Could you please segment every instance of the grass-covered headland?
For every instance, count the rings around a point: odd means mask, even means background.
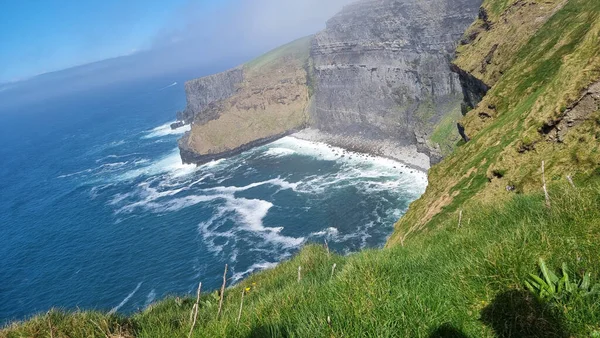
[[[400,220],[385,249],[364,251],[343,257],[329,252],[321,246],[308,246],[295,257],[273,269],[256,274],[224,292],[221,313],[219,292],[202,292],[198,302],[195,295],[168,298],[128,317],[117,314],[51,311],[0,330],[1,337],[600,337],[600,93],[594,94],[600,78],[600,0],[485,0],[481,17],[469,29],[459,47],[455,65],[491,87],[481,103],[471,108],[461,121],[471,139],[468,143],[460,142],[444,161],[430,169],[428,190]],[[543,192],[545,180],[548,199]]]

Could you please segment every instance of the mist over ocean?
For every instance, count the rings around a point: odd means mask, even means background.
[[[330,248],[341,253],[350,253],[366,247],[381,247],[391,233],[394,223],[425,190],[427,176],[390,160],[345,153],[340,149],[288,137],[237,156],[197,167],[181,164],[176,142],[183,131],[171,131],[169,127],[177,111],[185,108],[184,77],[164,77],[125,86],[114,85],[103,89],[33,104],[0,114],[0,323],[22,318],[51,308],[115,310],[126,313],[143,308],[167,295],[192,293],[200,280],[207,290],[218,288],[225,262],[230,265],[230,283],[235,283],[252,272],[271,267],[294,254],[305,244],[329,242]]]

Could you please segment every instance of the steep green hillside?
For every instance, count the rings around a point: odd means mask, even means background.
[[[468,112],[461,122],[471,140],[461,144],[444,161],[430,170],[430,185],[422,198],[411,205],[408,214],[399,222],[385,249],[365,251],[345,257],[329,254],[322,247],[308,246],[296,257],[274,269],[257,274],[225,292],[222,316],[218,318],[218,293],[202,294],[193,337],[600,337],[600,181],[600,95],[600,0],[541,1],[485,0],[481,17],[465,35],[455,65],[492,87],[481,103]],[[64,314],[57,310],[0,330],[0,337],[187,337],[193,324],[192,308],[196,298],[172,297],[130,317],[91,313]],[[551,286],[530,292],[524,282],[542,284],[551,279]],[[538,268],[538,259],[543,258],[549,270]],[[547,182],[549,202],[542,189],[544,177]],[[247,291],[240,311],[242,289]],[[546,162],[544,176],[541,170],[542,160]],[[441,128],[438,136],[446,134],[445,128]],[[566,277],[560,269],[564,262]]]
[[[499,0],[488,0],[483,4],[489,14],[487,24],[480,20],[466,33],[478,32],[477,38],[469,44],[459,47],[459,56],[455,64],[482,80],[492,87],[482,102],[468,113],[462,122],[471,141],[459,147],[439,165],[431,169],[429,175],[431,183],[423,197],[411,205],[409,212],[398,224],[388,246],[400,244],[417,233],[437,228],[446,217],[457,218],[460,209],[475,201],[484,201],[491,204],[506,200],[515,194],[541,191],[542,185],[541,163],[545,161],[546,176],[549,182],[563,181],[569,176],[582,179],[599,174],[600,158],[600,121],[598,85],[592,86],[600,77],[600,2],[593,0],[547,1],[510,2]],[[537,29],[527,28],[529,22],[535,22]],[[561,142],[556,135],[557,129],[561,129]],[[497,41],[493,47],[487,48],[491,41]],[[499,74],[497,81],[490,73]],[[587,94],[590,87],[596,94]],[[484,63],[486,71],[481,73]]]

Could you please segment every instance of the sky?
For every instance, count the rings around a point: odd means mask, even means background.
[[[41,74],[121,56],[134,55],[145,55],[149,59],[154,56],[153,68],[185,67],[209,63],[234,54],[243,55],[253,55],[300,37],[314,33],[323,28],[327,19],[353,0],[113,0],[30,0],[22,1],[0,0],[0,83],[19,81]]]

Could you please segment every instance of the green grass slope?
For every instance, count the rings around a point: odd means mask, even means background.
[[[547,124],[562,119],[567,107],[573,106],[591,84],[600,80],[600,0],[571,0],[567,2],[526,2],[514,2],[519,11],[512,6],[506,7],[504,14],[496,16],[497,22],[491,22],[492,28],[481,32],[473,44],[459,47],[459,56],[455,63],[463,69],[470,69],[471,65],[490,62],[486,69],[502,75],[497,81],[474,72],[472,74],[493,86],[482,102],[465,116],[462,122],[471,141],[459,147],[441,163],[429,170],[430,185],[422,198],[412,204],[408,212],[398,223],[388,246],[401,244],[414,235],[436,229],[441,221],[448,217],[456,218],[461,208],[475,201],[498,203],[506,200],[516,193],[528,193],[540,191],[542,186],[541,162],[546,162],[546,175],[549,181],[564,181],[568,176],[585,178],[597,174],[600,166],[600,111],[592,111],[578,124],[568,130],[564,142],[549,142],[543,131]],[[533,13],[540,27],[530,34],[510,35],[511,39],[506,38],[508,28],[501,25],[505,22],[521,23],[519,18],[525,14],[529,18]],[[503,50],[500,45],[503,41],[512,47],[522,46],[512,54],[490,58],[485,45],[490,39],[498,41],[499,46],[495,50]],[[498,3],[507,3],[501,0],[486,0],[483,8],[500,8]]]
[[[559,121],[576,105],[588,86],[600,78],[600,0],[541,1],[485,0],[488,23],[479,19],[466,34],[477,37],[460,47],[456,64],[493,87],[480,105],[468,113],[462,120],[472,141],[458,146],[444,161],[430,170],[430,185],[422,198],[412,204],[408,213],[400,220],[385,249],[368,250],[344,257],[328,253],[319,246],[308,246],[297,256],[274,269],[258,273],[225,292],[222,315],[217,318],[219,295],[214,292],[201,295],[193,337],[600,337],[600,192],[600,111],[590,111],[568,131],[562,143],[549,140],[544,132],[551,121]],[[56,310],[1,329],[0,337],[188,337],[193,323],[194,296],[167,298],[130,317],[90,312],[66,313]],[[537,263],[541,257],[562,281],[531,293],[525,286],[525,281],[553,280],[551,272],[541,273]],[[550,206],[546,207],[542,184],[541,162],[545,160]],[[435,134],[441,141],[450,129],[443,127]],[[568,268],[568,279],[559,271],[564,262]],[[574,186],[567,181],[566,175],[574,176]],[[261,67],[259,60],[245,67]],[[574,291],[563,285],[577,285]]]
[[[275,49],[243,65],[245,70],[250,73],[264,71],[268,70],[269,67],[283,59],[291,58],[299,60],[303,63],[307,63],[309,58],[310,50],[310,45],[312,40],[312,36],[308,36],[296,40]]]

